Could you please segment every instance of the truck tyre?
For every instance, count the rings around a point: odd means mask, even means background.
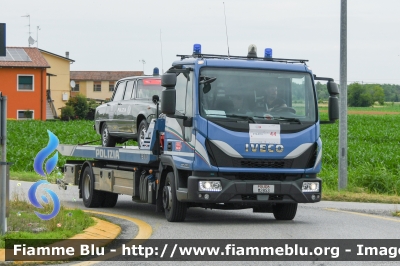
[[[99,191],[94,189],[94,176],[92,171],[90,167],[86,167],[83,173],[82,188],[82,196],[84,205],[89,208],[100,207],[104,199],[104,193],[103,191]]]
[[[107,124],[108,123],[104,123],[102,126],[101,132],[102,140],[102,146],[105,147],[115,147],[116,143],[116,139],[110,135]]]
[[[108,192],[104,192],[104,201],[102,202],[101,207],[112,208],[116,205],[118,198],[118,194],[116,193]]]
[[[280,203],[273,206],[273,212],[275,219],[280,220],[291,220],[295,217],[297,210],[298,203],[290,203],[284,204]]]
[[[163,206],[165,214],[166,219],[170,222],[181,222],[185,220],[187,209],[186,203],[180,202],[178,201],[176,196],[175,181],[174,172],[169,172],[166,177],[162,195],[163,201]]]
[[[137,141],[139,145],[139,147],[143,147],[142,146],[144,142],[145,134],[147,130],[148,126],[147,122],[144,118],[140,123],[138,128]]]

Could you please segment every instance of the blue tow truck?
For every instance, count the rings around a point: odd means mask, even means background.
[[[165,88],[160,95],[153,96],[153,101],[159,111],[146,130],[145,139],[139,146],[107,147],[88,145],[59,145],[58,150],[62,155],[87,158],[86,160],[68,160],[64,167],[64,178],[57,183],[65,189],[70,184],[79,186],[79,196],[87,207],[115,207],[119,194],[130,195],[134,201],[155,204],[155,211],[164,212],[168,222],[184,222],[188,207],[197,207],[215,209],[239,209],[252,208],[254,212],[272,213],[277,220],[292,220],[296,215],[298,203],[315,203],[321,200],[321,179],[316,176],[321,171],[322,143],[320,136],[320,124],[335,122],[339,116],[338,97],[339,91],[336,83],[330,78],[317,77],[306,64],[308,60],[273,58],[271,48],[264,49],[264,57],[258,57],[256,45],[250,45],[246,56],[201,54],[201,45],[195,43],[192,55],[182,55],[161,78],[161,85]],[[320,121],[314,80],[326,80],[329,94],[328,121]]]

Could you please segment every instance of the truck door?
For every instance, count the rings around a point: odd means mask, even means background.
[[[193,162],[194,152],[194,143],[195,139],[193,136],[193,115],[194,111],[193,92],[193,72],[178,73],[175,89],[176,89],[176,110],[175,114],[178,116],[184,116],[188,119],[178,118],[166,118],[166,134],[167,147],[169,147],[166,153],[168,154],[169,152],[173,155],[179,156],[187,162],[189,161]],[[191,163],[178,164],[183,165],[185,169],[191,168]]]

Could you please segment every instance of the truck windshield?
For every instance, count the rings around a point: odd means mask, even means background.
[[[286,120],[290,123],[316,122],[316,102],[310,74],[305,72],[289,72],[265,70],[221,68],[202,68],[200,75],[200,83],[199,87],[200,99],[200,114],[204,117],[211,120],[216,119],[220,119],[236,121],[240,119],[258,123]]]

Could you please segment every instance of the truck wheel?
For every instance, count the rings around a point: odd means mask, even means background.
[[[104,200],[102,204],[101,203],[101,207],[112,208],[116,205],[118,199],[118,195],[117,193],[107,192],[103,192],[105,193],[104,198]]]
[[[185,220],[186,215],[187,207],[186,203],[179,202],[176,197],[175,180],[173,172],[169,172],[166,177],[165,184],[163,188],[162,199],[163,197],[163,206],[166,218],[170,222],[181,222]]]
[[[116,139],[110,135],[107,124],[105,122],[102,126],[101,132],[102,138],[102,146],[105,147],[115,147],[116,141]]]
[[[140,123],[138,129],[138,134],[137,141],[139,145],[139,147],[143,147],[142,146],[144,142],[145,135],[147,131],[148,125],[146,120],[144,118]]]
[[[298,203],[290,203],[284,204],[280,203],[273,206],[273,212],[275,219],[280,220],[291,220],[295,217],[297,210]]]
[[[104,193],[103,191],[99,191],[94,189],[94,176],[92,171],[90,167],[86,167],[83,173],[82,188],[82,196],[85,207],[91,208],[96,207],[100,207],[104,199]]]

